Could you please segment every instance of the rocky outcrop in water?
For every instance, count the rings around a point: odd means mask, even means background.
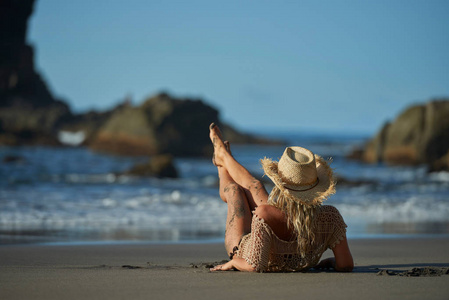
[[[164,154],[160,155],[157,155],[150,158],[148,162],[134,165],[131,169],[124,173],[127,175],[142,176],[147,177],[170,178],[178,178],[178,172],[174,165],[173,158],[171,155]]]
[[[70,109],[65,103],[54,98],[39,74],[35,69],[34,60],[34,48],[26,42],[28,20],[32,13],[35,0],[0,0],[0,105],[0,144],[18,145],[23,144],[59,144],[56,135],[57,128],[66,119],[71,117]]]
[[[224,136],[232,142],[247,143],[267,143],[272,142],[239,132],[230,126],[220,123],[218,111],[199,99],[176,99],[165,93],[158,94],[138,106],[133,106],[128,101],[110,110],[103,112],[92,112],[74,115],[66,103],[54,98],[44,81],[35,69],[33,47],[26,43],[28,20],[33,12],[34,0],[0,0],[0,145],[61,145],[61,141],[71,145],[85,145],[94,150],[123,155],[150,155],[166,153],[176,156],[193,156],[210,155],[212,150],[208,136],[208,126],[212,121],[222,126]]]
[[[364,149],[354,152],[352,156],[357,156],[364,161],[369,163],[384,162],[391,164],[409,165],[428,164],[430,171],[443,170],[449,170],[449,99],[441,99],[428,102],[425,104],[412,106],[408,108],[397,117],[393,122],[385,124],[378,134],[365,145]]]
[[[195,156],[208,154],[207,146],[211,145],[208,136],[208,127],[211,122],[218,122],[218,111],[200,100],[180,99],[171,98],[168,94],[162,93],[145,101],[137,107],[129,106],[115,111],[98,131],[90,146],[94,150],[124,155],[150,155],[164,153],[169,153],[175,156]]]
[[[272,143],[276,141],[260,138],[247,134],[240,133],[229,125],[220,123],[219,113],[216,109],[199,99],[185,99],[175,98],[165,93],[160,93],[148,99],[138,106],[124,105],[114,110],[96,133],[89,144],[90,149],[121,155],[151,155],[168,153],[175,156],[211,156],[212,148],[209,138],[209,125],[213,122],[217,124],[222,128],[224,138],[233,143]]]

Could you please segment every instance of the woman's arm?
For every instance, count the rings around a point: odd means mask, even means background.
[[[328,269],[332,268],[340,272],[352,272],[354,265],[353,260],[347,241],[346,236],[343,240],[332,249],[335,257],[329,258],[323,260],[316,266],[313,268],[320,269]]]
[[[335,257],[335,265],[334,269],[337,271],[344,272],[351,272],[354,266],[353,259],[347,242],[346,235],[343,240],[332,249],[333,252]]]
[[[240,271],[243,271],[254,272],[255,270],[256,269],[249,264],[242,258],[234,258],[228,262],[224,264],[215,266],[215,267],[210,269],[210,271],[225,271],[234,269],[234,268]]]

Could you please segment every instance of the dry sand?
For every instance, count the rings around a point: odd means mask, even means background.
[[[282,274],[230,272],[211,273],[200,264],[227,259],[222,244],[119,245],[41,246],[36,245],[20,246],[0,246],[0,299],[184,299],[349,299],[449,299],[449,275],[429,277],[414,277],[378,275],[379,270],[409,270],[415,267],[424,267],[445,268],[449,267],[449,237],[438,238],[349,240],[356,266],[354,272],[350,273],[325,272],[287,273]],[[329,252],[322,257],[330,256]],[[192,263],[199,267],[192,267]]]

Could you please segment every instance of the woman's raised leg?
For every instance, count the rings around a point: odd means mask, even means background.
[[[215,164],[224,168],[235,183],[237,183],[243,190],[247,197],[249,206],[252,211],[260,205],[267,204],[268,199],[268,195],[262,183],[251,175],[248,170],[243,167],[240,163],[238,163],[227,149],[222,139],[220,130],[215,124],[211,124],[210,129],[210,137],[214,146],[214,158]]]
[[[220,183],[220,196],[228,205],[228,211],[226,224],[225,243],[225,247],[228,254],[231,254],[236,246],[238,246],[240,241],[243,236],[251,231],[251,222],[252,218],[251,213],[246,196],[242,188],[236,183],[232,179],[225,168],[218,166],[219,179]]]

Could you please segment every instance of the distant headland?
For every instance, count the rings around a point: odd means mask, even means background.
[[[147,99],[140,105],[134,106],[126,99],[111,110],[100,112],[92,111],[80,114],[74,114],[66,102],[55,98],[35,68],[33,47],[26,42],[28,20],[33,12],[34,0],[15,1],[7,0],[0,0],[1,7],[0,18],[3,20],[0,25],[0,32],[3,38],[0,42],[0,145],[44,145],[61,146],[66,144],[87,146],[94,150],[121,155],[152,155],[166,153],[176,156],[195,156],[210,155],[211,149],[208,133],[209,123],[214,122],[222,126],[225,138],[235,143],[273,143],[274,141],[242,133],[230,126],[221,122],[218,110],[199,99],[185,99],[175,98],[166,93],[160,93]]]

